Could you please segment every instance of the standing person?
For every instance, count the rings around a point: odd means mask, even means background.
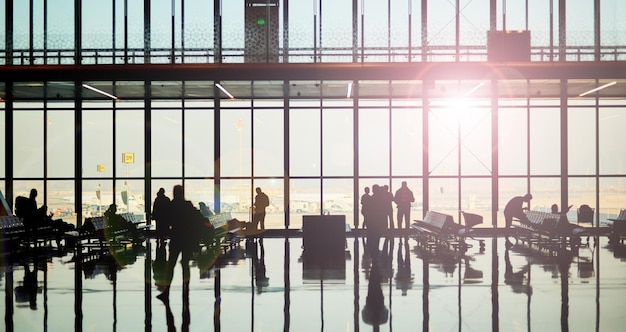
[[[256,194],[254,203],[253,208],[253,220],[252,220],[255,230],[260,222],[261,229],[265,229],[265,224],[266,207],[269,206],[269,197],[262,191],[260,187],[256,187]]]
[[[368,216],[371,203],[371,199],[372,197],[370,193],[370,188],[366,186],[365,188],[364,186],[364,193],[361,197],[360,201],[361,207],[361,213],[363,216],[363,222],[362,227],[365,228],[367,227]]]
[[[169,197],[165,195],[165,191],[164,188],[160,188],[154,201],[153,206],[151,219],[156,221],[156,232],[158,237],[163,241],[165,237],[169,236],[171,224],[169,213],[169,207],[171,201]]]
[[[388,226],[390,229],[394,229],[393,210],[393,206],[392,204],[394,199],[393,192],[392,194],[388,185],[383,185],[381,194],[383,195],[382,197],[384,201],[384,208],[386,215],[386,220],[388,220]]]
[[[513,218],[518,218],[521,223],[531,224],[524,212],[529,207],[523,207],[524,203],[529,203],[533,196],[529,193],[523,196],[516,196],[511,199],[506,205],[504,210],[505,222],[505,230],[507,239],[507,243],[510,243],[508,239]]]
[[[413,193],[408,187],[406,181],[403,181],[400,188],[396,192],[394,196],[394,201],[397,206],[397,218],[398,228],[401,229],[402,227],[402,220],[404,219],[406,229],[410,228],[410,215],[411,203],[415,201]]]
[[[163,291],[156,297],[165,302],[169,302],[169,293],[174,271],[174,266],[182,253],[181,264],[183,271],[183,289],[189,288],[190,270],[189,263],[193,251],[198,245],[201,232],[199,228],[202,224],[203,217],[199,210],[194,207],[192,203],[184,199],[184,189],[180,184],[173,187],[173,198],[170,204],[170,211],[172,218],[171,238],[169,244],[169,253],[167,265],[165,285]]]

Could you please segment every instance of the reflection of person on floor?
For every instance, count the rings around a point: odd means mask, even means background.
[[[256,251],[252,257],[253,259],[254,272],[255,282],[257,289],[257,293],[262,293],[264,287],[269,286],[269,279],[266,274],[265,257],[265,252],[263,243],[263,239],[258,239],[258,249],[256,244],[254,245],[255,251]]]
[[[151,219],[156,221],[156,230],[157,236],[161,239],[163,239],[170,234],[169,233],[171,224],[170,216],[168,215],[169,207],[171,201],[169,197],[165,195],[165,191],[164,188],[160,188],[154,201],[153,206]]]
[[[174,271],[174,266],[182,253],[181,266],[183,270],[183,288],[189,287],[190,271],[189,263],[193,250],[197,248],[199,242],[200,232],[198,228],[204,218],[198,209],[196,209],[190,201],[185,200],[183,187],[180,184],[173,187],[173,198],[170,205],[170,213],[173,217],[172,222],[171,238],[169,244],[169,255],[167,264],[166,281],[163,291],[156,297],[165,302],[169,301],[169,294]]]
[[[269,205],[269,197],[262,191],[260,187],[256,187],[256,193],[255,200],[253,206],[253,218],[252,222],[255,229],[258,228],[259,223],[261,228],[261,229],[265,229],[265,221],[266,209]]]
[[[155,284],[158,290],[162,291],[164,289],[166,282],[167,269],[166,248],[166,244],[161,241],[157,241],[157,244],[155,258],[152,262],[153,276]]]
[[[190,322],[189,299],[189,289],[188,284],[183,286],[183,301],[182,318],[181,331],[189,331]],[[166,323],[167,323],[168,331],[176,331],[175,320],[170,306],[169,301],[164,301],[165,305]]]
[[[37,263],[35,263],[32,272],[28,264],[24,264],[24,272],[23,285],[15,287],[16,302],[28,302],[31,310],[37,310],[37,294],[41,292],[41,288],[38,287],[37,272]]]
[[[396,279],[397,287],[402,290],[402,296],[406,296],[408,289],[412,288],[413,280],[411,268],[409,246],[407,237],[404,237],[404,243],[401,237],[399,245],[397,252],[397,271],[395,279]]]
[[[389,311],[385,306],[384,301],[384,297],[381,285],[382,277],[378,260],[373,253],[372,267],[369,276],[368,291],[365,303],[361,313],[363,321],[367,324],[373,325],[375,331],[380,331],[380,325],[384,324],[388,321]]]
[[[505,229],[507,240],[507,244],[510,244],[508,237],[510,236],[512,223],[513,218],[517,218],[521,223],[525,224],[529,224],[531,223],[524,212],[529,207],[523,207],[524,203],[529,203],[532,198],[532,194],[527,194],[523,196],[516,196],[511,199],[506,205],[504,209],[505,225]]]
[[[506,248],[505,253],[505,269],[504,280],[505,284],[510,285],[515,293],[525,293],[529,295],[532,294],[532,290],[531,286],[525,283],[526,278],[526,274],[530,272],[530,264],[525,265],[520,271],[516,272],[513,271],[513,267],[510,260],[509,248]]]

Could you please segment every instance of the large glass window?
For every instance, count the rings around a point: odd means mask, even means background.
[[[251,140],[252,136],[251,121],[251,112],[249,109],[245,110],[239,109],[228,109],[223,108],[221,112],[220,143],[220,148],[221,154],[220,158],[221,168],[220,166],[222,176],[229,177],[247,177],[251,176]]]
[[[75,137],[74,132],[74,111],[55,110],[53,111],[48,111],[46,123],[47,129],[47,171],[49,177],[74,177],[75,146],[74,141]]]
[[[626,147],[621,140],[616,138],[616,133],[620,133],[626,126],[626,114],[624,111],[624,106],[620,107],[610,107],[602,107],[599,111],[599,143],[600,149],[599,154],[600,170],[600,174],[618,174],[622,175],[626,174]]]
[[[574,175],[592,175],[596,173],[596,112],[594,108],[568,108],[568,135],[567,139],[568,151],[568,173]]]
[[[361,176],[386,176],[390,175],[390,148],[389,121],[390,123],[389,109],[385,108],[365,108],[361,107],[359,110],[359,131],[358,135],[359,141],[359,172]]]
[[[199,109],[189,109],[185,110],[185,129],[184,136],[185,164],[185,175],[188,177],[200,176],[201,177],[213,177],[214,173],[214,148],[215,144],[214,109],[202,109],[204,103],[198,102]],[[187,103],[186,106],[191,106]]]
[[[290,176],[319,176],[321,171],[321,142],[319,138],[321,134],[321,128],[320,111],[316,109],[297,109],[293,107],[297,104],[292,102],[290,113],[289,141],[290,155]]]
[[[15,111],[14,116],[14,127],[13,136],[14,144],[13,148],[14,152],[13,160],[14,176],[17,178],[39,178],[43,177],[44,171],[44,128],[43,111],[37,110],[24,110]],[[15,105],[17,109],[22,106],[28,106],[28,104]]]
[[[499,158],[498,162],[500,175],[523,175],[527,173],[527,160],[528,146],[527,141],[528,137],[527,130],[528,123],[527,118],[527,110],[519,107],[504,108],[502,104],[498,112],[498,154]]]
[[[255,109],[253,113],[254,120],[253,123],[253,136],[254,138],[252,142],[254,151],[254,177],[265,176],[283,177],[285,173],[284,166],[284,140],[283,109]]]
[[[183,135],[182,118],[182,113],[180,110],[160,109],[153,109],[152,112],[151,136],[152,154],[152,162],[151,164],[153,176],[160,177],[169,177],[173,176],[178,177],[182,176]],[[190,158],[198,153],[192,150],[190,152]],[[124,151],[132,153],[134,151]]]

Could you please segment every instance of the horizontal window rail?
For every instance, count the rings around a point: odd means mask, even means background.
[[[309,63],[314,62],[449,62],[457,61],[464,62],[479,62],[488,60],[488,51],[486,46],[463,46],[458,49],[454,46],[430,46],[426,48],[417,47],[413,48],[400,47],[390,48],[383,47],[359,48],[342,47],[317,49],[309,48],[292,48],[288,50],[280,49],[277,54],[270,54],[264,57],[258,54],[254,55],[255,62]],[[150,49],[134,48],[132,49],[83,49],[80,55],[80,64],[130,64],[153,63],[237,63],[252,62],[246,56],[244,48],[225,48],[221,50],[221,55],[217,55],[214,48],[192,48],[178,49],[156,48]],[[54,49],[40,50],[17,49],[10,52],[0,50],[0,65],[44,65],[75,64],[77,60],[73,49]],[[570,46],[565,48],[562,60],[559,49],[546,46],[536,46],[531,48],[530,60],[534,62],[565,61],[595,61],[595,50],[593,46]],[[600,61],[626,61],[626,45],[624,46],[605,46],[599,49]]]

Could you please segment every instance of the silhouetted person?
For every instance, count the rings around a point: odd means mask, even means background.
[[[262,191],[260,187],[256,187],[256,194],[253,206],[253,218],[252,222],[255,229],[258,228],[259,223],[261,228],[261,229],[265,229],[265,221],[266,209],[269,205],[269,197]]]
[[[523,207],[524,203],[529,203],[532,198],[532,194],[527,194],[523,196],[516,196],[511,199],[506,205],[504,210],[505,222],[505,230],[507,238],[507,244],[510,244],[508,237],[510,235],[512,222],[513,218],[517,218],[521,223],[527,224],[531,223],[524,212],[529,207]]]
[[[112,240],[116,236],[118,232],[123,232],[127,236],[132,239],[133,243],[141,242],[141,238],[139,232],[136,227],[132,222],[128,221],[121,216],[116,213],[117,209],[115,204],[111,204],[104,214],[105,220],[108,226],[105,229],[105,235],[108,240]]]
[[[556,203],[551,206],[551,213],[554,214],[565,214],[570,210],[573,205],[568,206],[568,208],[567,209],[563,211],[559,211],[559,207]]]
[[[367,227],[368,247],[375,248],[378,252],[379,242],[380,239],[388,228],[388,216],[386,208],[387,200],[384,188],[378,185],[373,185],[372,190],[372,195],[370,203],[369,216],[367,223]]]
[[[364,186],[364,192],[360,199],[361,209],[361,213],[363,216],[363,221],[362,228],[366,228],[367,227],[368,215],[371,203],[371,199],[372,197],[370,193],[370,188],[366,186],[365,188]]]
[[[164,188],[160,188],[154,201],[153,206],[151,219],[156,221],[156,230],[157,236],[162,239],[169,235],[171,224],[171,217],[168,215],[169,207],[171,201],[169,197],[165,195],[165,191]]]
[[[199,202],[199,209],[203,216],[206,217],[213,216],[214,214],[213,210],[212,212],[211,210],[205,202]]]
[[[44,205],[39,208],[36,199],[38,194],[37,190],[33,188],[30,191],[29,197],[19,196],[16,199],[16,215],[22,219],[24,224],[27,228],[35,228],[39,226],[43,223],[45,219],[50,218],[47,214],[47,206]]]
[[[394,196],[394,201],[397,206],[397,218],[398,228],[402,228],[402,224],[403,218],[405,223],[405,227],[407,230],[410,226],[411,221],[410,217],[411,203],[415,201],[413,193],[408,187],[406,181],[403,181],[400,188],[396,192]]]
[[[202,226],[201,220],[204,219],[200,211],[196,209],[190,201],[185,200],[183,187],[180,184],[173,187],[173,198],[170,204],[170,214],[172,218],[171,238],[169,244],[169,256],[168,258],[165,285],[163,291],[156,297],[165,302],[169,301],[169,294],[175,265],[181,255],[181,264],[183,271],[183,288],[189,287],[190,271],[189,263],[192,253],[198,246],[199,240],[201,236]]]
[[[395,228],[394,224],[393,215],[393,204],[394,197],[390,190],[388,185],[384,185],[383,187],[382,185],[382,191],[384,203],[384,207],[386,214],[386,218],[388,221],[388,227],[391,229]]]

